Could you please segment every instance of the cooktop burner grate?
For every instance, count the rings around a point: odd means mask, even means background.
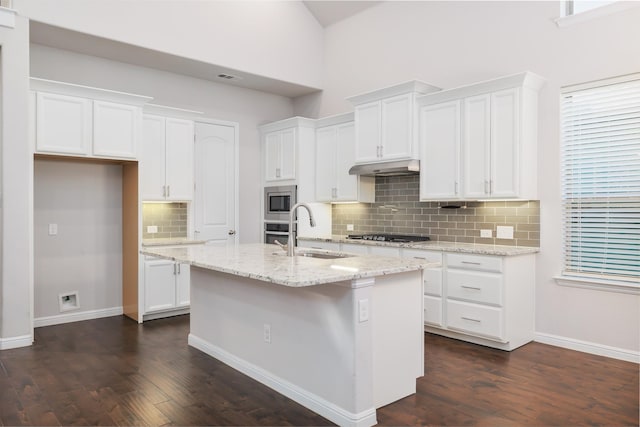
[[[398,243],[405,242],[411,242],[428,241],[431,239],[427,236],[406,235],[388,234],[361,234],[359,235],[348,235],[346,238],[356,240],[368,240],[373,241],[394,242]]]

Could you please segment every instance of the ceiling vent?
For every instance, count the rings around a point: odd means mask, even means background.
[[[242,78],[238,76],[230,74],[222,73],[221,73],[216,76],[219,78],[227,80],[241,80]]]

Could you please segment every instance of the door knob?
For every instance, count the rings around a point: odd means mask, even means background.
[[[228,233],[228,235],[234,235],[236,234],[236,230],[229,230]]]

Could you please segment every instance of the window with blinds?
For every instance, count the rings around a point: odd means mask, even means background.
[[[561,102],[562,158],[562,198],[564,221],[564,276],[577,276],[583,278],[619,282],[625,282],[626,286],[640,287],[640,74],[586,85],[563,89]]]

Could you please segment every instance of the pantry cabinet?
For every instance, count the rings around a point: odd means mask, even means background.
[[[318,120],[316,132],[315,151],[315,202],[375,202],[375,182],[373,177],[361,177],[349,174],[349,170],[355,160],[355,140],[353,114],[348,114]]]
[[[537,199],[537,106],[538,92],[544,83],[543,78],[528,72],[419,97],[418,102],[420,110],[421,177],[420,200],[433,200],[524,199]]]
[[[193,199],[194,173],[194,121],[151,115],[145,115],[143,119],[143,131],[141,161],[141,189],[142,199],[146,201],[188,201]]]
[[[190,304],[189,290],[190,282],[190,266],[187,264],[183,264],[167,260],[155,259],[148,257],[144,262],[144,314],[154,313],[164,311],[177,309],[188,308]]]
[[[34,94],[30,99],[36,104],[30,108],[35,114],[33,122],[35,140],[34,149],[36,153],[55,155],[124,160],[138,160],[138,145],[140,137],[140,125],[142,114],[142,105],[149,101],[150,97],[40,79],[31,78],[31,89]]]
[[[413,81],[348,98],[354,105],[355,115],[355,163],[366,163],[418,158],[418,141],[416,96],[440,90],[435,87],[419,81]]]

